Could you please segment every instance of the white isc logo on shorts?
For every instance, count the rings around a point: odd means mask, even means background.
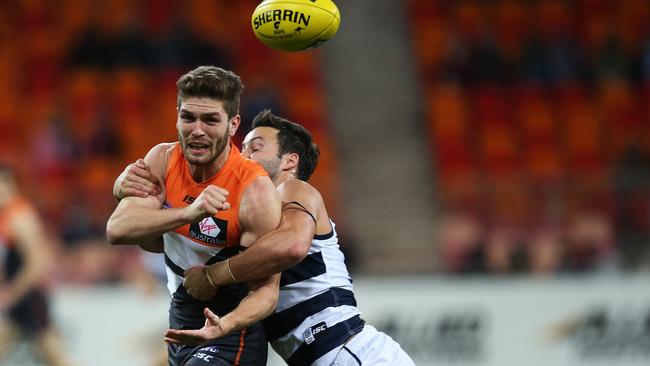
[[[303,336],[304,339],[306,344],[310,344],[316,340],[316,336],[321,332],[327,329],[325,322],[321,322],[309,328],[304,331]]]

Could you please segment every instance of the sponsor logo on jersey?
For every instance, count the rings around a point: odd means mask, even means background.
[[[228,222],[215,217],[207,217],[197,223],[191,223],[189,230],[189,237],[199,241],[214,245],[225,245],[227,237],[227,226]]]
[[[316,339],[319,333],[320,333],[327,329],[327,326],[325,322],[321,322],[305,330],[303,334],[303,337],[306,344],[310,344],[313,343]]]

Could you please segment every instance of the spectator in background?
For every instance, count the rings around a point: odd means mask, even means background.
[[[565,252],[566,250],[564,269],[570,272],[587,272],[605,269],[613,262],[612,251],[614,244],[614,231],[613,224],[610,217],[602,210],[591,208],[586,208],[577,212],[575,216],[569,220],[566,235]]]
[[[458,274],[473,273],[484,273],[486,269],[485,266],[485,244],[483,239],[484,231],[482,224],[477,217],[473,214],[461,209],[452,209],[442,214],[440,218],[437,232],[438,236],[437,240],[441,248],[443,265],[446,272]]]
[[[640,148],[640,143],[629,145],[615,167],[613,179],[616,198],[617,241],[621,248],[621,259],[624,266],[634,269],[650,266],[650,156]]]

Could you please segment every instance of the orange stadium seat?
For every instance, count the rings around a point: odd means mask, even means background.
[[[499,3],[496,12],[495,28],[498,36],[498,42],[507,59],[516,59],[520,56],[522,45],[522,39],[526,36],[529,18],[526,7],[521,1],[513,0],[506,0]]]
[[[602,152],[602,148],[601,119],[594,107],[589,103],[576,103],[568,106],[565,117],[565,144],[568,162],[570,166],[571,171],[580,172],[602,172],[603,167]]]
[[[434,157],[437,161],[439,171],[443,174],[469,170],[473,160],[470,151],[470,139],[467,110],[467,101],[457,86],[441,84],[429,94],[429,109],[428,118],[430,122],[429,135]]]
[[[525,94],[520,96],[515,112],[517,121],[522,133],[522,143],[525,145],[529,143],[549,143],[555,140],[559,137],[557,131],[557,117],[555,111],[555,107],[550,99],[538,94]]]
[[[598,102],[601,109],[604,123],[604,132],[607,136],[607,145],[609,155],[613,158],[618,156],[632,143],[638,142],[639,132],[643,123],[642,111],[640,109],[637,97],[631,86],[623,80],[609,80],[602,83]]]

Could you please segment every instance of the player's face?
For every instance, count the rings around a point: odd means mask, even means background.
[[[242,148],[242,153],[244,157],[254,160],[261,164],[267,172],[273,181],[281,171],[282,160],[279,156],[279,148],[277,136],[278,130],[268,127],[258,127],[248,133],[244,140]]]
[[[213,163],[226,149],[239,124],[239,115],[229,118],[223,107],[223,102],[215,99],[200,97],[201,98],[192,97],[182,101],[178,109],[177,126],[180,144],[186,159],[190,164],[204,166]]]

